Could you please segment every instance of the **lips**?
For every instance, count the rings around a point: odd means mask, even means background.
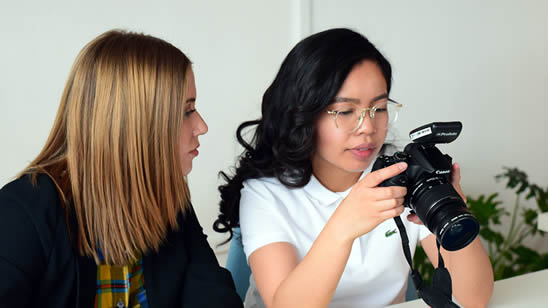
[[[375,151],[376,148],[374,144],[361,144],[348,150],[354,157],[360,160],[364,160],[367,159],[372,156],[372,155]]]
[[[189,152],[189,154],[194,155],[192,156],[197,156],[199,153],[198,149],[199,145],[195,148],[195,149]]]

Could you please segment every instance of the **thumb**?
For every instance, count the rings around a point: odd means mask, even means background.
[[[452,184],[454,185],[458,185],[460,186],[461,175],[460,171],[460,167],[458,163],[454,163],[452,166],[451,179]]]

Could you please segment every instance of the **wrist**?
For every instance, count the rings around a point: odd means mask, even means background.
[[[326,225],[324,229],[325,235],[330,238],[330,242],[334,243],[338,247],[343,248],[351,248],[354,241],[356,237],[351,233],[348,225],[340,224],[338,222],[330,220]]]

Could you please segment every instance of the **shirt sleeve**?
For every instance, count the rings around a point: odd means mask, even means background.
[[[290,229],[283,215],[283,205],[279,199],[275,197],[272,187],[268,187],[263,180],[255,180],[246,180],[241,191],[240,208],[240,225],[244,250],[247,258],[255,251],[260,248],[269,244],[277,242],[286,242],[295,245],[294,239],[291,235]]]

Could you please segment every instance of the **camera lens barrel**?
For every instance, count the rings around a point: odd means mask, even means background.
[[[479,224],[473,215],[469,213],[464,202],[450,183],[445,183],[432,186],[420,182],[419,189],[413,190],[413,194],[410,199],[410,206],[417,214],[421,220],[430,231],[435,234],[438,240],[445,249],[451,251],[462,249],[473,241],[479,232]],[[429,181],[436,183],[437,181]]]

